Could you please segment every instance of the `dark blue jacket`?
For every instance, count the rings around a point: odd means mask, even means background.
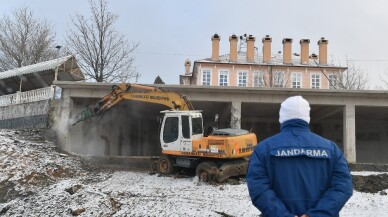
[[[293,119],[283,123],[281,127],[281,132],[261,142],[255,149],[251,157],[247,177],[248,190],[253,204],[261,211],[264,217],[288,217],[300,216],[307,213],[310,217],[333,216],[338,216],[341,209],[352,194],[352,182],[350,173],[345,159],[341,151],[334,142],[321,137],[311,132],[307,122],[299,119]]]

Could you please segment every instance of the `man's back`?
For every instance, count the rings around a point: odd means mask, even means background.
[[[313,133],[309,129],[309,106],[307,101],[300,97],[291,102],[292,106],[285,105],[285,115],[282,116],[282,108],[280,114],[280,120],[282,128],[280,133],[263,141],[256,147],[254,152],[251,157],[247,177],[247,183],[252,202],[263,214],[263,216],[301,216],[305,214],[311,217],[328,216],[338,216],[340,210],[352,194],[352,182],[347,163],[336,144]],[[301,108],[299,100],[306,104],[308,108]],[[297,117],[301,115],[302,119],[290,119],[293,115]],[[299,110],[291,111],[295,108],[299,108]]]

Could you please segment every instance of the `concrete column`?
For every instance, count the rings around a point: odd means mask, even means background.
[[[54,99],[55,97],[55,85],[51,85],[50,87],[50,91],[49,95],[50,99]]]
[[[345,157],[349,163],[355,163],[356,161],[356,139],[355,135],[356,131],[355,124],[355,105],[348,104],[344,106],[343,124],[344,128],[343,131],[344,149],[344,153]]]
[[[18,91],[16,93],[16,104],[19,104],[20,102],[20,97],[21,93],[22,92]]]
[[[59,117],[56,124],[55,129],[56,127],[57,140],[58,146],[62,149],[66,151],[71,152],[71,144],[69,144],[71,140],[70,135],[70,129],[69,131],[70,124],[69,120],[71,119],[70,113],[73,109],[73,102],[72,98],[68,97],[64,97],[61,101],[59,111],[56,111],[56,113]],[[66,95],[68,91],[64,91]]]
[[[233,101],[231,105],[231,128],[241,129],[241,102],[239,102]]]

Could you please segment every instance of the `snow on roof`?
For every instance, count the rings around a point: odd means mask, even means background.
[[[212,58],[208,58],[197,60],[194,62],[211,63],[225,63],[242,64],[267,65],[288,66],[292,66],[315,67],[319,66],[320,67],[341,68],[346,69],[346,67],[341,66],[337,66],[333,64],[321,65],[316,65],[320,63],[319,62],[318,60],[310,59],[308,64],[301,64],[301,62],[300,57],[296,57],[292,56],[291,64],[284,64],[283,61],[283,55],[281,54],[272,54],[271,57],[271,61],[268,63],[264,63],[263,60],[263,54],[255,54],[254,57],[254,62],[248,62],[246,59],[246,52],[238,52],[237,55],[237,61],[231,61],[230,59],[230,55],[228,54],[220,55],[219,57],[219,61],[213,61]]]
[[[29,74],[38,72],[42,71],[51,70],[55,69],[58,66],[64,63],[68,60],[72,58],[72,55],[71,55],[59,58],[50,60],[43,62],[14,69],[2,72],[0,72],[0,79],[2,79]]]

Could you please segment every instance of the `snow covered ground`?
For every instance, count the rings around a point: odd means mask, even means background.
[[[173,177],[163,177],[145,172],[120,169],[104,168],[84,162],[76,157],[58,153],[52,143],[43,139],[40,135],[41,131],[16,131],[0,130],[0,216],[70,216],[78,214],[80,216],[258,216],[260,212],[252,205],[247,190],[246,183],[242,180],[234,184],[222,184],[212,185],[199,182],[196,177],[177,178]],[[377,193],[373,194],[354,191],[353,195],[341,212],[341,217],[374,216],[388,216],[388,196]],[[380,173],[362,172],[354,172],[355,175],[374,175]]]

